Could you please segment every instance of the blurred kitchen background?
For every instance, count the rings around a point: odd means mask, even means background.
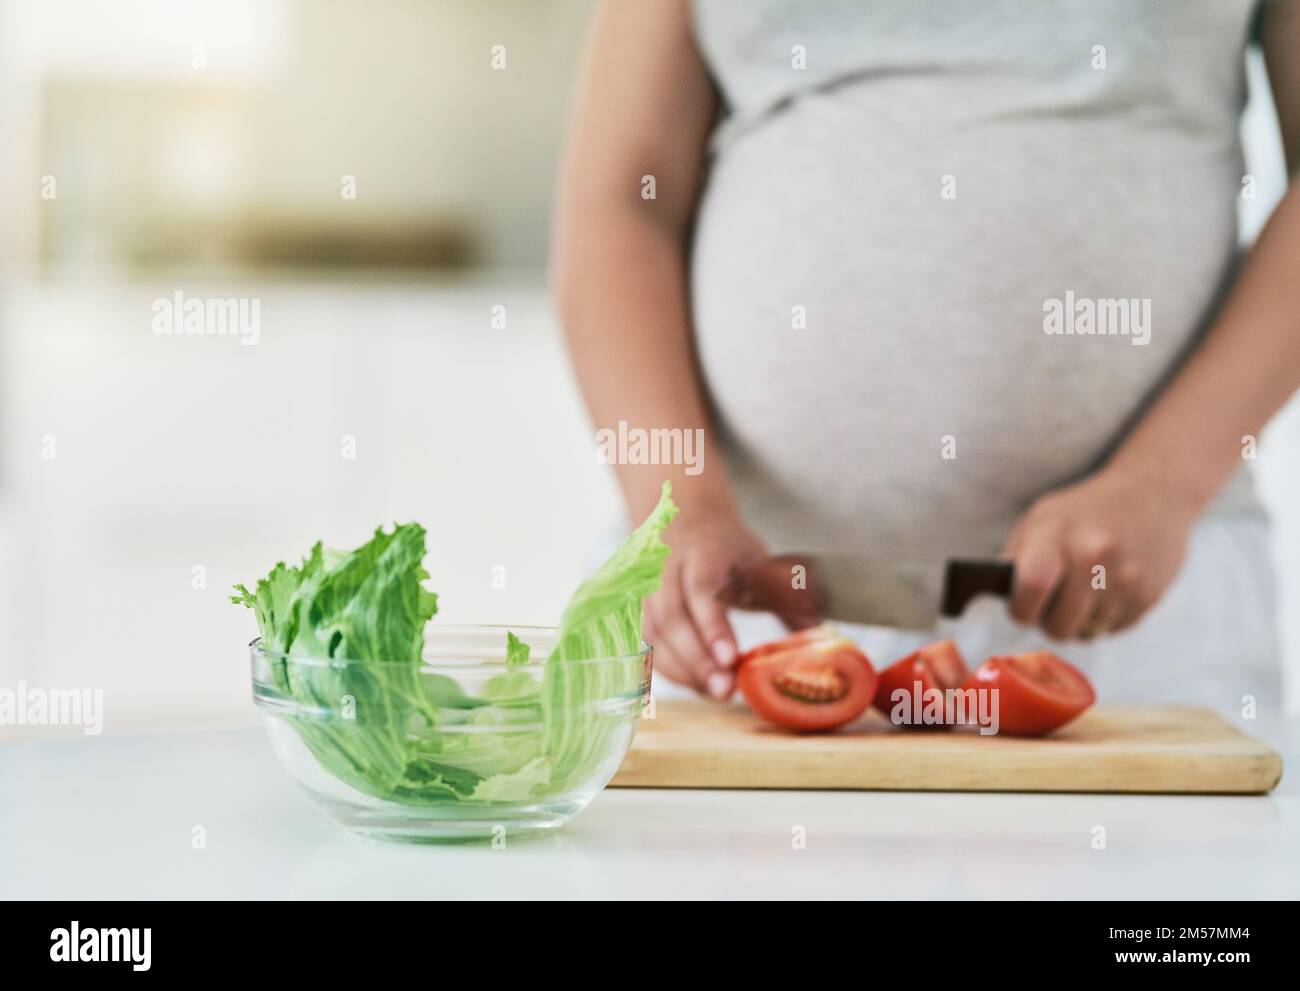
[[[361,543],[378,522],[417,520],[428,526],[432,579],[445,621],[552,623],[618,511],[613,479],[599,465],[543,284],[550,203],[573,72],[593,0],[0,0],[0,685],[103,688],[106,732],[254,722],[243,646],[255,633],[251,614],[226,602],[232,582],[252,582],[280,558],[295,559],[319,537],[339,547]],[[1300,410],[1294,403],[1263,440],[1257,470],[1276,520],[1291,709],[1300,698]],[[158,336],[152,332],[154,299],[184,295],[260,298],[260,341],[253,347],[227,336]],[[1259,198],[1242,202],[1244,237],[1252,236],[1279,193],[1284,175],[1263,75],[1255,61],[1245,131]],[[0,737],[81,732],[77,729],[1,727]]]

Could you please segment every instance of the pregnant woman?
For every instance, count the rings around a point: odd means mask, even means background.
[[[1245,468],[1261,428],[1300,384],[1300,190],[1293,184],[1246,259],[1237,258],[1237,200],[1248,187],[1239,142],[1244,50],[1254,31],[1262,42],[1291,172],[1300,166],[1300,0],[997,0],[976,4],[955,0],[662,0],[603,4],[588,47],[559,199],[554,278],[575,368],[597,427],[698,429],[704,441],[691,466],[618,465],[629,518],[643,518],[669,475],[682,513],[667,534],[673,549],[662,588],[647,604],[647,630],[661,674],[719,699],[732,693],[737,634],[717,593],[733,567],[784,551],[855,550],[879,558],[1003,555],[1015,562],[1016,584],[1009,607],[979,605],[948,630],[973,655],[1053,644],[1092,676],[1102,697],[1278,703],[1278,665],[1266,523]],[[887,664],[930,633],[854,630],[876,661]]]

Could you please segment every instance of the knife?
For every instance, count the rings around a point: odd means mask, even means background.
[[[732,569],[726,584],[717,594],[719,599],[740,609],[770,611],[801,626],[823,618],[917,630],[931,629],[940,617],[959,617],[973,599],[986,594],[1009,600],[1015,582],[1012,562],[989,558],[879,558],[847,553],[784,554]]]

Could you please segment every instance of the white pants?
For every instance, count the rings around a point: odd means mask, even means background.
[[[1161,600],[1136,626],[1120,634],[1091,641],[1055,642],[1040,630],[1023,627],[1011,620],[1003,602],[987,598],[974,602],[960,619],[942,620],[932,633],[906,632],[888,628],[836,623],[840,630],[858,642],[879,670],[932,639],[955,639],[972,668],[992,654],[1049,648],[1083,670],[1095,685],[1100,702],[1187,702],[1233,712],[1240,711],[1245,696],[1251,696],[1260,710],[1281,708],[1282,694],[1275,603],[1275,582],[1270,555],[1268,521],[1262,514],[1207,515],[1194,528],[1184,566]],[[733,612],[731,616],[742,649],[783,635],[784,627],[771,615]],[[655,695],[668,698],[688,691],[657,677]]]

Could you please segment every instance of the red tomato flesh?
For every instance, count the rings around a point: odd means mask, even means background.
[[[917,686],[919,682],[922,707],[937,692],[942,694],[961,686],[969,676],[970,672],[956,644],[951,640],[944,640],[926,645],[903,658],[881,672],[874,702],[875,707],[893,721],[899,705],[911,720],[898,723],[912,729],[946,729],[949,724],[918,722],[912,717],[917,710]]]
[[[759,646],[743,654],[738,662],[737,684],[746,701],[759,716],[782,727],[803,732],[828,730],[855,720],[870,705],[875,695],[877,675],[869,660],[853,642],[823,626]]]
[[[1048,651],[1033,651],[1019,654],[992,656],[963,684],[962,689],[997,689],[999,733],[1018,736],[1038,736],[1051,732],[1074,719],[1095,702],[1095,690],[1083,674],[1058,656]]]

